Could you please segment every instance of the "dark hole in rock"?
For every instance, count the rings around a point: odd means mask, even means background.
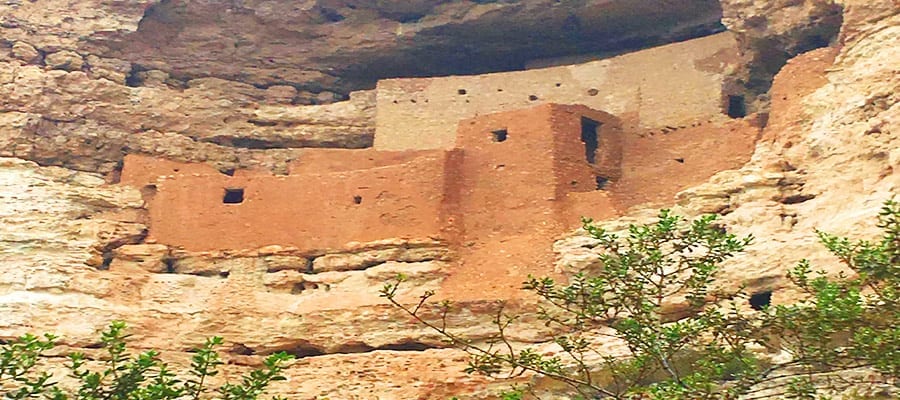
[[[378,350],[406,351],[423,351],[429,349],[437,348],[438,347],[429,345],[416,341],[405,341],[403,342],[383,345],[376,348]]]
[[[592,88],[588,90],[587,93],[589,96],[595,96],[599,94],[599,90],[594,88]]]
[[[293,285],[291,292],[291,294],[299,294],[307,290],[312,289],[318,289],[319,287],[317,283],[309,282],[301,282]]]
[[[601,124],[597,121],[583,117],[581,119],[581,140],[585,146],[585,156],[587,163],[594,164],[596,160],[596,154],[599,144],[598,131]]]
[[[675,158],[674,161],[675,161],[682,164],[685,162],[684,158]]]
[[[244,200],[244,188],[226,188],[225,193],[223,197],[223,204],[241,204]]]
[[[251,138],[234,138],[229,140],[221,140],[220,143],[215,140],[210,140],[211,142],[216,143],[221,145],[244,148],[251,149],[269,149],[278,148],[278,145],[268,141],[264,140],[257,139]]]
[[[100,270],[109,270],[111,263],[113,260],[113,253],[110,251],[105,251],[102,255],[102,262],[100,266],[97,268]]]
[[[220,277],[223,278],[228,278],[230,275],[230,271],[220,271],[219,274]]]
[[[165,271],[167,273],[176,273],[175,262],[177,261],[173,258],[167,257],[162,260],[166,268]]]
[[[121,177],[122,171],[124,167],[124,160],[120,158],[116,163],[111,172],[107,175],[107,179],[108,183],[113,184],[117,184],[121,182]]]
[[[426,14],[414,13],[407,13],[409,14],[404,14],[397,17],[395,21],[402,23],[414,23],[420,21]]]
[[[736,95],[728,95],[728,104],[727,115],[732,118],[741,118],[745,117],[747,112],[746,107],[744,96]]]
[[[604,190],[609,181],[608,178],[600,176],[596,176],[596,189],[598,190]]]
[[[560,83],[556,83],[555,85],[556,87],[560,87],[563,85]]]
[[[357,195],[353,197],[353,202],[358,205],[362,203],[362,196]]]
[[[351,343],[346,343],[339,346],[334,350],[334,353],[344,354],[357,353],[366,353],[375,350],[375,348],[364,343],[358,342],[349,342]]]
[[[253,355],[256,353],[254,350],[241,343],[235,343],[232,347],[229,352],[233,354],[246,356]]]
[[[341,14],[334,9],[326,8],[322,8],[319,13],[326,19],[331,22],[338,22],[343,21],[346,17]]]
[[[264,127],[273,127],[278,125],[279,124],[275,121],[268,121],[256,119],[248,119],[247,122],[255,126]]]
[[[465,95],[467,94],[467,90],[463,89],[459,89],[458,92],[459,95]]]
[[[817,196],[810,194],[796,194],[790,196],[784,197],[781,201],[782,204],[796,204],[808,201],[815,198]]]
[[[538,100],[538,96],[534,95],[529,95],[529,99],[530,101],[534,101]]]
[[[495,130],[491,132],[492,134],[492,140],[495,142],[502,142],[506,140],[507,140],[508,135],[508,131],[505,129],[498,129],[500,130]]]
[[[234,176],[235,172],[235,169],[233,168],[226,168],[228,169],[224,169],[220,170],[221,173],[228,176]]]
[[[126,76],[125,82],[126,86],[131,87],[140,87],[143,83],[143,79],[140,75],[140,72],[146,71],[146,69],[136,64],[133,64],[129,72]]]
[[[321,348],[308,344],[301,344],[291,348],[281,350],[285,352],[292,355],[296,358],[300,358],[316,356],[324,355],[325,353]]]
[[[749,300],[750,306],[755,310],[761,310],[769,306],[771,302],[772,291],[763,291],[752,294]]]

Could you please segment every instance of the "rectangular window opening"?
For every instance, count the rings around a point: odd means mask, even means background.
[[[244,200],[244,188],[226,188],[223,198],[223,204],[241,204]]]
[[[492,133],[492,137],[494,142],[502,142],[506,140],[508,135],[508,133],[507,129],[498,129],[500,130],[495,130],[490,133]]]
[[[590,164],[594,164],[596,161],[596,152],[599,146],[598,133],[601,123],[597,121],[584,117],[581,117],[581,140],[584,144],[585,148],[585,155],[586,161]]]
[[[745,100],[744,96],[736,95],[728,95],[728,104],[727,115],[732,118],[742,118],[746,116],[747,112],[746,107]]]

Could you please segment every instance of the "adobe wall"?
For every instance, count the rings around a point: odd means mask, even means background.
[[[543,103],[580,104],[614,114],[642,129],[687,125],[722,113],[722,86],[724,73],[736,62],[737,53],[736,42],[729,32],[645,50],[608,59],[576,65],[472,76],[383,80],[378,83],[375,148],[381,150],[449,148],[454,145],[457,121],[481,115],[530,107]]]
[[[621,167],[622,176],[607,188],[614,196],[618,207],[624,209],[646,203],[671,202],[678,192],[692,186],[702,184],[719,171],[740,168],[750,160],[761,130],[747,119],[730,119],[722,121],[715,121],[649,134],[624,136]]]
[[[620,140],[619,121],[611,115],[581,106],[564,106],[547,104],[526,109],[493,114],[462,121],[459,125],[457,145],[463,149],[458,169],[448,170],[448,176],[455,175],[461,181],[459,198],[464,230],[466,238],[496,235],[514,235],[534,229],[535,225],[552,223],[562,218],[566,193],[596,191],[595,170],[586,160],[585,147],[581,140],[581,117],[585,116],[602,123],[598,137],[603,138],[597,153],[597,160],[608,163],[615,158]],[[506,139],[498,142],[492,133],[499,130],[506,131]]]
[[[424,155],[434,154],[435,150],[405,151],[377,151],[371,148],[359,149],[343,149],[309,148],[299,150],[297,159],[291,162],[288,167],[290,175],[298,175],[310,173],[335,172],[342,172],[368,169],[406,163]]]
[[[179,165],[178,171],[159,179],[149,205],[150,223],[150,240],[195,251],[256,248],[273,244],[308,249],[342,248],[350,241],[366,242],[387,238],[414,238],[441,237],[447,224],[446,215],[442,211],[445,152],[436,152],[401,164],[347,172],[328,172],[283,176],[253,174],[229,176],[218,173],[201,173],[194,165]],[[132,171],[148,164],[137,158],[127,159],[122,182],[140,186],[149,175]],[[244,188],[244,201],[239,204],[223,204],[225,188]],[[172,168],[171,162],[161,162],[159,166]]]

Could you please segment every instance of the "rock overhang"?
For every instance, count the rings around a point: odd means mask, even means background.
[[[287,84],[311,92],[332,91],[346,95],[349,91],[373,86],[379,78],[471,74],[522,69],[533,60],[590,53],[617,53],[706,35],[722,30],[720,4],[713,0],[694,0],[677,4],[660,0],[635,0],[567,2],[532,0],[509,2],[463,1],[397,1],[372,3],[345,1],[284,1],[244,2],[223,7],[219,3],[167,1],[149,4],[135,31],[91,32],[79,45],[85,52],[127,60],[140,69],[161,69],[184,81],[208,75],[264,87]]]

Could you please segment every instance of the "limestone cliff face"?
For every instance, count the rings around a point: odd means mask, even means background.
[[[222,170],[256,168],[282,174],[306,147],[369,147],[373,141],[375,112],[373,93],[359,90],[382,77],[478,72],[517,68],[529,60],[587,52],[611,51],[714,31],[721,19],[744,47],[747,69],[735,73],[734,87],[770,102],[768,120],[749,164],[723,173],[666,201],[634,207],[613,225],[649,218],[662,205],[686,214],[717,212],[739,234],[753,233],[758,239],[748,254],[728,265],[726,285],[748,284],[751,290],[773,290],[776,304],[797,296],[781,276],[803,256],[834,272],[839,267],[815,242],[813,228],[858,237],[874,232],[871,222],[882,201],[900,188],[900,109],[899,105],[900,14],[893,0],[733,0],[692,2],[689,8],[662,1],[512,2],[385,1],[374,8],[346,1],[246,2],[223,8],[216,2],[84,1],[42,1],[8,1],[0,6],[0,157],[0,338],[47,330],[63,335],[66,347],[86,348],[110,319],[126,319],[136,328],[136,345],[160,348],[178,362],[207,335],[224,335],[228,340],[229,373],[239,373],[273,350],[287,350],[302,357],[277,390],[290,398],[445,398],[458,393],[484,393],[499,383],[461,374],[465,358],[379,300],[376,293],[383,282],[402,272],[411,278],[410,298],[437,285],[447,274],[450,250],[442,242],[398,240],[355,244],[311,254],[280,246],[237,252],[186,252],[148,241],[145,203],[152,192],[113,184],[125,154],[158,156],[177,161],[204,162]],[[455,326],[476,338],[488,334],[493,302],[473,300],[463,303]],[[581,267],[595,258],[577,231],[556,243],[561,267]],[[548,333],[530,324],[529,301],[523,299],[510,305],[525,318],[513,337],[522,344],[546,341]],[[464,55],[473,65],[459,65]]]

